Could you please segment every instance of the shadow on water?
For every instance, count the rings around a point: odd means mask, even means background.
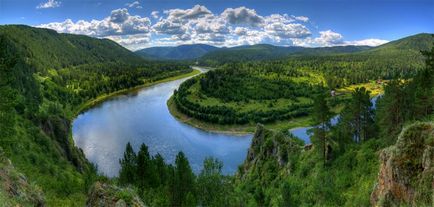
[[[75,144],[82,149],[88,159],[97,165],[100,172],[110,177],[117,176],[119,169],[119,160],[123,155],[126,143],[130,142],[136,152],[142,143],[148,146],[151,154],[160,153],[168,163],[173,163],[178,152],[183,151],[188,158],[193,169],[197,173],[201,170],[203,160],[210,155],[217,158],[224,162],[223,173],[228,174],[234,173],[245,158],[251,141],[252,135],[239,136],[207,132],[179,122],[169,113],[166,103],[175,90],[186,78],[157,85],[128,94],[118,96],[106,101],[95,107],[88,110],[81,114],[74,120],[72,130]]]
[[[309,130],[313,128],[314,127],[300,127],[296,128],[289,130],[291,133],[305,142],[305,144],[307,144],[311,143],[310,137]],[[336,125],[339,120],[339,115],[337,115],[330,119],[330,121],[332,126]],[[372,107],[373,108],[375,109],[377,100],[380,96],[379,94],[371,99]]]

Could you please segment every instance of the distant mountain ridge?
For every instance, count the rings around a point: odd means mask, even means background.
[[[200,57],[209,52],[210,52],[215,50],[219,48],[209,45],[203,44],[193,44],[189,45],[183,45],[172,47],[154,47],[142,49],[135,52],[137,54],[143,57],[150,59],[161,59],[176,60],[195,59]]]
[[[291,56],[309,56],[347,54],[388,54],[395,54],[404,52],[411,53],[419,53],[420,50],[426,50],[430,48],[434,39],[432,34],[424,33],[418,34],[402,38],[376,47],[366,46],[357,46],[353,45],[325,47],[317,47],[313,48],[296,46],[277,46],[269,44],[243,45],[242,46],[218,48],[210,45],[202,44],[183,45],[172,47],[152,47],[136,51],[140,56],[151,59],[190,60],[198,59],[202,62],[215,61],[229,62],[234,61],[263,60],[284,58]]]

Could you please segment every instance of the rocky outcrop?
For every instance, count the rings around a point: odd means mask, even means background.
[[[2,150],[0,148],[0,206],[37,206],[39,207],[44,206],[44,199],[42,191],[38,187],[34,185],[29,184],[26,177],[22,174],[17,171],[8,158],[6,158]]]
[[[238,173],[239,176],[243,177],[252,171],[260,171],[260,168],[262,168],[266,162],[275,162],[277,167],[280,169],[291,169],[286,167],[291,165],[289,157],[302,151],[303,146],[296,142],[288,136],[280,132],[275,131],[264,128],[264,125],[258,124],[254,135],[252,139],[251,145],[248,151],[247,157],[243,164],[240,166],[240,170]]]
[[[378,181],[371,195],[371,204],[374,206],[400,206],[404,205],[413,206],[433,206],[434,194],[433,190],[434,186],[434,123],[416,123],[409,126],[401,132],[395,145],[389,147],[381,151],[380,156],[380,171],[378,175]]]
[[[92,207],[141,207],[145,206],[143,203],[133,190],[128,188],[120,188],[116,186],[100,182],[96,182],[89,192],[88,199],[85,206]]]

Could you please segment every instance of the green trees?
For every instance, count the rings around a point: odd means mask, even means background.
[[[119,181],[120,183],[125,185],[127,184],[131,184],[135,183],[136,179],[137,161],[137,157],[130,143],[128,142],[126,146],[126,147],[123,158],[119,161],[121,168],[119,174]]]
[[[173,195],[172,206],[188,206],[195,202],[195,177],[190,166],[188,161],[183,152],[179,152],[176,158],[174,172],[174,182],[173,191],[174,189]]]
[[[325,93],[320,93],[315,99],[313,110],[313,120],[316,125],[313,129],[312,143],[313,143],[318,151],[322,157],[325,166],[325,164],[328,158],[329,148],[330,142],[328,133],[330,129],[330,122],[331,114],[325,98],[326,97]]]
[[[368,91],[363,87],[361,88],[357,88],[352,92],[352,96],[350,102],[346,104],[345,108],[341,113],[340,122],[339,126],[343,134],[340,135],[350,138],[352,138],[354,142],[359,143],[366,140],[374,135],[374,113],[371,102],[370,97],[370,91]]]
[[[407,83],[404,83],[398,80],[391,80],[384,88],[385,94],[378,100],[377,109],[377,114],[378,125],[381,126],[381,136],[387,137],[391,138],[397,135],[401,129],[404,123],[408,118],[408,111],[410,106],[409,102],[411,99],[408,93],[407,87]]]
[[[205,159],[203,164],[203,168],[197,179],[197,187],[198,197],[200,198],[199,203],[202,206],[220,206],[224,205],[226,199],[227,193],[228,183],[224,177],[221,173],[222,168],[224,164],[220,161],[211,157]]]

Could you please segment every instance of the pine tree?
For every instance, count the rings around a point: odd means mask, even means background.
[[[316,148],[323,158],[324,164],[325,165],[328,155],[327,156],[329,144],[328,136],[328,132],[330,129],[330,122],[331,114],[325,98],[326,98],[325,93],[320,93],[315,99],[314,103],[313,112],[313,120],[316,125],[313,129],[313,137],[312,142]]]
[[[381,136],[389,138],[390,143],[394,142],[393,138],[400,132],[405,121],[408,120],[412,97],[408,93],[407,87],[408,87],[407,83],[403,83],[398,80],[393,80],[388,82],[384,89],[385,93],[377,102],[377,121],[381,131]]]
[[[430,51],[422,52],[426,59],[426,64],[425,68],[418,72],[411,84],[412,88],[411,90],[414,92],[414,103],[412,107],[411,106],[412,112],[412,119],[419,119],[424,117],[432,113],[434,105],[434,46]]]
[[[368,91],[363,87],[360,88],[357,88],[353,91],[351,101],[346,106],[341,115],[341,122],[344,122],[341,126],[345,128],[347,132],[350,132],[345,136],[350,136],[357,144],[373,136],[374,126],[374,113],[370,99],[370,91]]]
[[[150,183],[153,179],[151,176],[152,166],[151,159],[148,151],[148,147],[144,144],[142,144],[138,153],[137,158],[137,182],[140,193],[143,193],[144,189],[150,187]]]
[[[136,155],[132,148],[131,144],[128,142],[126,146],[126,150],[125,150],[123,158],[119,161],[121,166],[121,168],[119,174],[119,180],[120,184],[126,185],[127,184],[134,184],[136,176],[136,170],[137,166],[136,161]]]
[[[227,195],[224,195],[225,189],[225,185],[224,181],[223,176],[221,172],[223,165],[223,163],[217,159],[210,157],[205,159],[203,164],[203,168],[197,179],[198,193],[200,197],[200,204],[203,206],[221,206],[224,200],[223,198]]]
[[[175,206],[183,206],[183,204],[186,204],[187,200],[187,196],[189,193],[191,194],[188,201],[190,201],[194,200],[191,196],[194,196],[195,188],[194,190],[195,182],[194,184],[195,179],[194,175],[188,161],[183,152],[179,152],[177,156],[176,157],[174,173],[174,199],[172,205]]]

